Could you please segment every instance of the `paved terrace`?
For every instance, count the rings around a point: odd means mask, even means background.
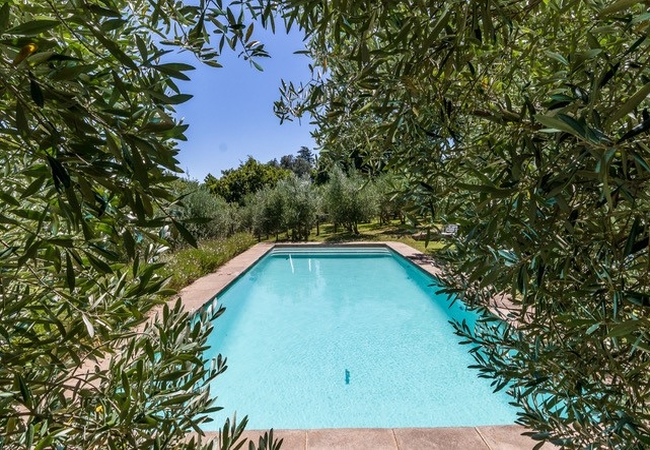
[[[282,450],[336,450],[340,449],[361,450],[497,450],[531,450],[537,442],[521,434],[526,429],[516,425],[511,426],[492,426],[445,428],[350,429],[278,430],[274,430],[274,436],[278,439],[283,438]],[[215,272],[196,281],[181,291],[180,295],[187,310],[193,312],[198,310],[243,273],[275,246],[286,246],[281,244],[260,243],[234,258]],[[440,272],[430,258],[406,244],[394,242],[364,242],[336,245],[367,246],[385,245],[408,259],[427,272],[435,276]],[[245,431],[244,436],[256,442],[263,431]],[[322,246],[328,244],[312,243],[297,245]],[[210,439],[216,437],[217,433],[206,433]],[[548,450],[554,447],[547,444],[541,448]]]

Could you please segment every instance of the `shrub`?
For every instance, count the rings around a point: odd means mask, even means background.
[[[179,180],[177,190],[181,199],[173,211],[174,215],[180,220],[184,222],[187,229],[198,241],[228,237],[240,228],[237,207],[229,204],[222,198],[214,195],[206,187],[195,181]],[[174,244],[181,244],[180,239],[173,239]]]

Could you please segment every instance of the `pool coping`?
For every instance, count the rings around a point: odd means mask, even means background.
[[[456,450],[519,450],[532,449],[537,442],[522,434],[526,429],[518,425],[495,426],[428,428],[360,428],[293,430],[274,430],[274,437],[283,439],[282,450],[330,450],[335,449],[412,450],[433,449]],[[390,241],[380,242],[322,243],[259,243],[235,257],[211,274],[202,277],[180,291],[178,296],[188,312],[195,313],[201,309],[275,247],[311,246],[316,247],[386,247],[394,251],[434,277],[440,276],[441,270],[431,257],[403,243]],[[243,437],[256,441],[266,430],[246,430]],[[218,439],[218,432],[205,432],[207,439]],[[553,448],[549,443],[541,448],[546,449]]]

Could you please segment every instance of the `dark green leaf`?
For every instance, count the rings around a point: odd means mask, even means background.
[[[135,258],[136,254],[135,251],[135,247],[136,245],[131,233],[127,230],[126,229],[122,235],[123,245],[127,254],[131,259]]]
[[[573,118],[573,117],[560,113],[556,117],[568,125],[574,130],[573,134],[576,134],[582,137],[586,136],[585,135],[585,127]]]
[[[44,100],[43,93],[40,86],[34,78],[30,78],[30,93],[32,99],[36,105],[42,108],[44,105]]]
[[[16,107],[16,127],[20,134],[25,135],[29,134],[30,130],[29,129],[28,121],[22,104],[17,100]]]
[[[618,144],[635,137],[650,130],[650,119],[648,119],[639,124],[626,133],[621,137],[617,143]]]
[[[88,7],[91,12],[100,16],[107,17],[112,17],[117,18],[121,17],[121,15],[119,11],[114,10],[101,7],[99,5],[93,4],[89,4]]]
[[[183,103],[189,100],[193,97],[193,95],[187,94],[179,94],[167,98],[167,104],[174,105]]]
[[[27,22],[16,26],[6,31],[5,33],[11,35],[17,35],[30,36],[39,34],[49,30],[61,24],[58,20],[45,20],[41,19]]]
[[[540,114],[535,115],[535,119],[545,126],[553,130],[564,131],[570,133],[574,135],[580,135],[580,133],[565,121],[553,116],[549,116]]]
[[[148,59],[148,51],[147,46],[145,42],[139,35],[135,35],[136,43],[139,52],[141,56],[142,60],[146,62]]]
[[[249,41],[253,33],[254,27],[254,23],[252,23],[249,25],[244,38],[244,41],[247,42]]]
[[[617,324],[611,327],[607,336],[610,337],[617,337],[630,336],[642,326],[641,322],[637,320],[629,320],[629,321]]]
[[[624,293],[625,299],[634,304],[640,306],[646,307],[650,307],[650,294],[639,292],[628,291]],[[639,326],[637,321],[633,321],[632,324],[635,324],[635,326]],[[610,332],[611,336],[614,331]],[[630,327],[633,325],[629,325]]]
[[[198,248],[198,245],[195,237],[187,229],[183,224],[173,219],[172,218],[172,223],[174,227],[179,233],[184,240],[193,247]]]
[[[117,44],[108,38],[101,32],[97,30],[93,27],[88,27],[93,34],[116,59],[123,64],[133,70],[138,70],[137,64],[123,51],[119,48]]]
[[[9,22],[10,12],[10,4],[11,3],[7,2],[0,7],[0,33],[5,33]]]
[[[513,194],[513,190],[509,189],[504,189],[492,186],[484,185],[472,185],[464,183],[459,183],[458,186],[459,188],[469,190],[467,191],[480,192],[486,193],[496,198],[508,197]]]
[[[152,65],[151,67],[157,70],[174,78],[190,81],[190,77],[181,72],[195,70],[195,67],[187,64],[175,63],[166,63],[168,64]]]
[[[0,191],[0,200],[1,200],[6,203],[15,206],[20,206],[20,204],[13,196],[6,192],[2,191]]]
[[[87,251],[83,252],[85,253],[90,263],[95,269],[101,273],[113,273],[113,271],[109,265],[105,262],[91,253]]]
[[[644,229],[640,225],[640,220],[638,216],[636,216],[627,239],[624,251],[624,256],[626,257],[632,254],[634,246],[637,240],[638,234]]]
[[[650,83],[647,83],[634,94],[615,112],[611,116],[608,120],[608,123],[612,124],[617,121],[621,119],[634,110],[650,93]]]
[[[619,66],[620,68],[620,63],[616,63],[615,65],[611,66],[609,70],[605,73],[599,85],[601,88],[607,84],[614,76],[618,70]]]
[[[54,73],[51,78],[52,80],[59,81],[73,80],[78,78],[82,74],[88,74],[93,71],[97,67],[94,65],[88,65],[79,64],[71,66],[64,67]]]
[[[636,0],[619,0],[602,9],[599,14],[601,17],[605,17],[611,15],[629,8],[640,3]]]
[[[62,188],[67,189],[71,187],[71,180],[69,175],[67,171],[61,163],[56,159],[48,155],[47,159],[50,166],[55,184],[56,190],[63,190]]]
[[[19,387],[24,405],[28,408],[31,409],[33,405],[33,400],[31,391],[28,386],[23,377],[19,372],[15,376],[16,381]]]

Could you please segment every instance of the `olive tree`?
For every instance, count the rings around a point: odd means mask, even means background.
[[[340,224],[350,233],[359,234],[358,224],[370,220],[378,214],[378,199],[373,185],[369,183],[356,173],[346,174],[338,167],[334,167],[330,172],[329,182],[324,187],[324,204],[330,220],[336,225]]]
[[[252,225],[253,233],[259,238],[264,235],[268,237],[270,235],[274,235],[277,242],[281,233],[287,230],[285,218],[285,212],[287,204],[286,198],[280,190],[275,187],[265,187],[248,197],[249,205],[252,217]]]
[[[197,241],[208,239],[214,239],[223,238],[233,234],[239,227],[237,215],[238,206],[234,204],[229,204],[222,198],[211,193],[206,186],[195,181],[183,180],[179,179],[174,183],[175,191],[179,196],[179,200],[171,210],[172,216],[184,223],[187,229]],[[179,236],[173,241],[177,243],[185,243]]]
[[[280,194],[285,200],[284,205],[284,224],[286,228],[291,230],[291,241],[307,240],[312,228],[315,224],[318,210],[319,200],[317,193],[312,184],[309,178],[300,178],[295,175],[293,175],[288,178],[280,181],[276,187]]]
[[[475,330],[458,323],[458,331],[473,349],[481,375],[494,379],[495,387],[508,389],[522,410],[518,421],[534,430],[533,438],[573,448],[644,448],[650,445],[650,417],[647,400],[650,390],[650,280],[648,271],[650,151],[646,140],[650,124],[650,67],[647,38],[650,22],[645,1],[516,0],[400,2],[343,0],[335,3],[284,1],[280,6],[288,22],[300,25],[310,37],[308,52],[314,60],[314,78],[304,85],[286,83],[276,111],[284,121],[311,111],[322,153],[345,154],[357,148],[367,160],[381,160],[390,155],[389,168],[400,171],[420,193],[414,200],[436,220],[454,222],[461,226],[449,249],[444,279],[445,288],[485,315]],[[497,323],[490,312],[497,298],[511,301],[509,320]]]
[[[384,174],[374,180],[373,183],[377,192],[378,199],[379,217],[380,223],[389,223],[393,219],[399,219],[401,224],[406,224],[407,198],[403,191],[402,180],[398,177],[391,174]]]
[[[230,448],[240,435],[245,421],[225,425],[218,443],[206,443],[199,428],[216,407],[208,385],[226,366],[223,358],[207,363],[201,356],[215,311],[191,319],[181,306],[160,306],[170,292],[164,289],[165,280],[157,275],[158,257],[165,245],[166,230],[173,229],[193,244],[194,240],[187,228],[171,214],[175,200],[170,183],[178,171],[175,141],[183,139],[186,126],[174,119],[174,106],[190,98],[177,88],[174,79],[188,79],[189,65],[160,60],[173,46],[194,52],[204,62],[218,67],[217,58],[223,46],[242,49],[247,57],[266,56],[263,48],[251,38],[252,27],[242,26],[243,12],[207,0],[192,3],[140,0],[65,1],[13,0],[0,5],[0,157],[2,174],[0,188],[0,448],[14,448]]]

